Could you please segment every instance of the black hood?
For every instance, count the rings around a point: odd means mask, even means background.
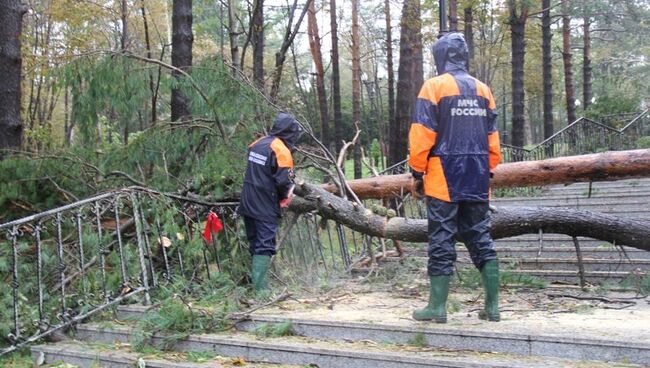
[[[287,146],[290,150],[294,150],[296,144],[299,138],[301,131],[300,126],[296,120],[291,114],[285,113],[279,113],[275,120],[273,125],[269,134],[276,137],[281,139]]]
[[[431,48],[433,54],[438,74],[438,76],[447,72],[460,71],[468,72],[468,63],[469,55],[467,45],[463,35],[457,32],[444,34]]]

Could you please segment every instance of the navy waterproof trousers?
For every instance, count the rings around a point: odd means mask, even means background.
[[[247,239],[248,239],[250,246],[249,250],[252,255],[262,255],[271,256],[276,253],[276,234],[279,226],[277,222],[270,222],[257,220],[247,216],[243,216]]]
[[[452,275],[453,265],[456,260],[456,254],[455,245],[457,236],[462,240],[469,251],[473,264],[480,270],[486,261],[498,259],[490,233],[491,226],[488,202],[447,202],[428,197],[427,207],[428,211],[428,233],[429,237],[428,254],[428,276]]]

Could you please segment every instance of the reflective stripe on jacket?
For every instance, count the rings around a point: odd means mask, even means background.
[[[489,197],[489,187],[490,171],[494,169],[501,160],[499,136],[496,126],[496,105],[489,86],[470,76],[466,71],[460,69],[450,71],[426,81],[421,89],[416,102],[409,134],[410,154],[409,163],[413,170],[424,174],[425,195],[449,202],[466,201],[487,201]]]

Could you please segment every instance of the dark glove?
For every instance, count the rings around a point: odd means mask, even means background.
[[[423,197],[424,197],[424,183],[422,178],[415,178],[414,176],[412,183],[412,193],[413,197],[417,199]]]

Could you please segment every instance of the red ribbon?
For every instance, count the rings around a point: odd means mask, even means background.
[[[212,211],[210,211],[207,217],[206,225],[203,234],[203,238],[208,242],[212,242],[212,233],[216,234],[223,229],[223,225],[218,216]]]

